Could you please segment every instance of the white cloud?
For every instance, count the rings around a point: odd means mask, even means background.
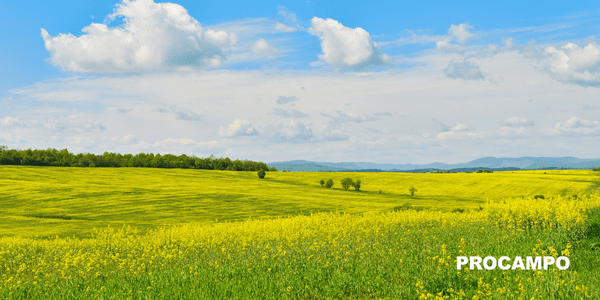
[[[122,4],[117,4],[114,13],[107,17],[111,20],[122,17],[124,22],[123,26],[109,28],[106,24],[92,23],[81,30],[84,34],[78,37],[69,33],[51,37],[45,29],[41,28],[41,35],[44,40],[46,49],[50,52],[50,62],[64,71],[88,73],[118,73],[166,70],[183,66],[191,67],[220,67],[226,57],[221,50],[234,44],[239,40],[236,34],[208,29],[204,30],[198,21],[191,17],[184,7],[171,3],[155,3],[151,0],[142,0],[132,1],[124,0]]]
[[[462,51],[462,47],[461,46],[449,43],[450,39],[451,38],[447,38],[443,40],[441,40],[436,42],[436,49],[442,52],[460,52]]]
[[[457,132],[460,131],[468,131],[469,129],[469,127],[467,125],[460,123],[455,126],[456,127],[451,128],[451,131]]]
[[[473,28],[473,26],[466,23],[456,25],[452,24],[448,30],[448,34],[451,36],[440,40],[436,41],[436,50],[443,52],[462,52],[462,46],[450,43],[451,40],[457,40],[460,44],[464,45],[467,40],[477,37],[468,30]]]
[[[226,130],[221,126],[218,131],[219,135],[224,137],[247,136],[257,135],[258,133],[256,129],[252,126],[250,122],[246,120],[242,120],[238,118],[231,123]]]
[[[297,28],[293,27],[290,27],[283,24],[279,22],[277,22],[275,28],[276,30],[284,32],[292,32],[297,31]]]
[[[7,126],[5,127],[11,126],[26,127],[26,124],[18,119],[19,118],[5,117],[4,119],[0,119],[0,125],[3,126]]]
[[[464,44],[467,40],[472,39],[477,37],[477,36],[473,34],[468,30],[473,28],[473,26],[468,24],[468,22],[465,23],[457,25],[451,24],[450,29],[449,27],[448,34],[452,35],[457,39],[459,43]]]
[[[273,115],[278,116],[282,118],[294,118],[298,119],[303,118],[307,118],[310,116],[309,115],[298,110],[294,109],[286,109],[274,108],[273,112],[272,113]]]
[[[293,22],[297,22],[296,14],[293,12],[289,12],[287,8],[283,6],[278,5],[278,14],[282,16],[288,21]]]
[[[444,74],[448,77],[451,78],[467,80],[483,80],[484,77],[480,70],[479,66],[473,64],[468,61],[458,62],[454,62],[452,59],[448,64],[447,68],[444,70]]]
[[[600,122],[596,121],[590,121],[579,118],[575,116],[563,123],[557,123],[554,127],[550,132],[553,135],[580,136],[595,136],[600,135]]]
[[[275,125],[271,124],[264,128],[264,132],[266,136],[270,137],[274,142],[281,143],[292,143],[309,142],[314,136],[311,128],[301,122],[295,121],[291,121],[286,123],[280,123]]]
[[[504,122],[505,126],[514,128],[525,127],[533,126],[534,122],[526,118],[520,117],[512,117],[504,120]]]
[[[574,83],[582,85],[600,85],[600,46],[592,42],[582,48],[576,44],[568,43],[559,49],[552,47],[545,47],[543,56],[545,69],[559,81],[564,82]]]
[[[503,38],[503,43],[506,48],[508,49],[512,49],[514,46],[514,39],[512,38],[505,38],[504,40]]]
[[[391,65],[389,55],[380,53],[377,44],[373,42],[369,33],[360,27],[353,29],[344,26],[336,20],[330,19],[324,20],[315,16],[311,21],[311,26],[308,33],[319,37],[321,41],[321,48],[323,53],[318,55],[319,59],[329,64],[353,70],[360,70],[370,66],[387,66]]]
[[[267,43],[265,39],[260,38],[256,41],[250,49],[251,52],[255,54],[262,55],[274,53],[278,52],[278,50]]]

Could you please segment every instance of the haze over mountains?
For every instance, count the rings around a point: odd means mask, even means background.
[[[572,157],[531,157],[509,158],[483,157],[466,163],[448,164],[436,162],[428,164],[387,164],[363,162],[341,162],[337,163],[300,160],[267,163],[270,167],[274,167],[281,171],[283,170],[294,171],[334,171],[357,170],[404,171],[430,169],[442,170],[465,169],[477,168],[496,169],[504,168],[527,169],[547,169],[551,168],[564,169],[588,169],[600,167],[600,159],[583,159]]]

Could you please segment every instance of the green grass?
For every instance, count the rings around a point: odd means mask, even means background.
[[[572,195],[588,191],[597,181],[596,173],[589,170],[557,171],[520,171],[516,172],[419,174],[405,173],[339,173],[267,172],[266,179],[259,179],[256,172],[244,172],[172,169],[114,168],[77,168],[10,166],[0,166],[0,234],[7,236],[85,236],[95,227],[131,225],[146,228],[172,224],[218,222],[308,214],[312,212],[334,212],[359,213],[369,211],[389,211],[405,203],[418,207],[449,211],[459,208],[477,208],[488,199],[538,195]],[[361,191],[343,190],[339,181],[346,177],[362,181]],[[332,189],[322,188],[317,181],[331,179],[336,183]],[[408,189],[413,185],[418,190],[412,198]]]

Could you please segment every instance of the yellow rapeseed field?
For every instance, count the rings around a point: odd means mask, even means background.
[[[1,167],[6,175],[2,179],[2,204],[9,211],[1,217],[40,222],[34,225],[22,224],[0,237],[0,299],[599,299],[600,293],[598,245],[589,233],[591,216],[600,208],[600,192],[592,189],[595,173],[588,171],[480,174],[390,174],[268,173],[265,180],[254,178],[256,174],[240,172],[195,172],[191,170],[127,170]],[[501,257],[534,256],[570,257],[570,267],[564,271],[552,266],[547,270],[456,270],[457,256]],[[470,186],[479,187],[484,195],[491,190],[502,191],[506,197],[495,197],[474,207],[462,213],[443,210],[416,210],[390,211],[390,207],[407,201],[416,206],[432,201],[427,194],[442,195],[442,189],[462,194]],[[233,222],[208,222],[209,218],[194,219],[188,209],[198,213],[200,207],[214,214],[228,206],[212,207],[201,205],[202,197],[191,198],[195,193],[205,197],[212,206],[217,201],[249,202],[246,207],[257,206],[250,212],[268,211],[273,218],[249,219]],[[365,188],[362,192],[325,189],[318,186],[318,178],[340,178],[348,177],[361,178]],[[322,212],[297,215],[281,206],[297,202],[296,207],[309,207],[320,195],[320,203],[335,203]],[[18,233],[45,225],[51,228],[41,232],[60,232],[63,236],[50,238]],[[90,227],[90,223],[120,225],[100,227],[69,238],[63,234]],[[403,187],[415,185],[421,197],[413,200],[399,187],[392,188],[393,183]],[[170,218],[171,225],[159,226],[161,215]],[[533,186],[527,197],[518,197],[526,191],[517,186]],[[536,188],[543,183],[552,194]],[[387,185],[386,194],[379,194],[378,189]],[[544,198],[534,199],[531,194],[545,194]],[[488,185],[479,185],[477,179]]]
[[[346,213],[385,212],[406,203],[419,207],[448,211],[458,208],[476,209],[488,199],[495,200],[511,197],[526,197],[536,195],[572,195],[586,192],[598,180],[595,172],[587,170],[551,171],[520,171],[516,172],[419,174],[405,173],[338,173],[268,172],[265,179],[259,180],[255,172],[243,172],[178,169],[119,168],[77,168],[10,166],[0,166],[0,235],[17,236],[87,236],[93,228],[118,227],[125,225],[148,228],[172,224],[206,223],[309,214],[313,212],[342,212]],[[339,181],[346,177],[362,181],[361,192],[343,190]],[[318,182],[332,178],[335,184],[332,189],[322,188]],[[412,198],[408,189],[413,186],[418,190]]]

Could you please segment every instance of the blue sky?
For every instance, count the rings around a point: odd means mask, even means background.
[[[596,157],[600,132],[600,44],[600,3],[589,1],[500,2],[470,1],[456,2],[438,1],[418,2],[376,1],[332,2],[312,1],[180,1],[171,3],[147,1],[59,1],[4,4],[0,14],[0,143],[13,148],[65,148],[75,152],[168,152],[271,161],[296,159],[396,163],[463,162],[480,157],[559,156]]]

